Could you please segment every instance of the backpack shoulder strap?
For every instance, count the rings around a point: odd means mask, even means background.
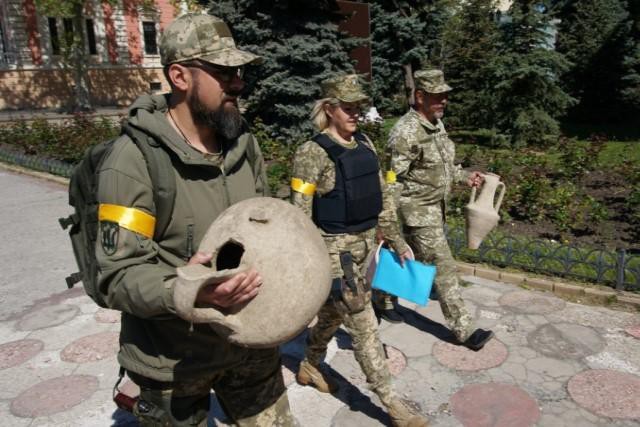
[[[155,139],[144,132],[128,124],[123,124],[123,133],[129,136],[142,153],[145,158],[153,189],[153,196],[156,213],[156,224],[154,234],[154,241],[163,235],[168,225],[172,215],[175,201],[176,187],[175,174],[169,153]]]

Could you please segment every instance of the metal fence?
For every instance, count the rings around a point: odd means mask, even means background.
[[[58,160],[46,158],[34,155],[29,155],[7,147],[0,146],[0,161],[4,161],[8,163],[13,164],[35,170],[46,172],[65,177],[70,177],[73,170],[74,166],[68,163]]]
[[[512,267],[552,276],[568,277],[613,287],[617,290],[624,290],[640,292],[640,255],[627,253],[624,249],[613,251],[601,248],[589,248],[563,244],[554,241],[516,237],[495,232],[487,236],[478,250],[468,249],[465,229],[461,227],[449,228],[447,235],[452,252],[456,258],[473,262],[482,262],[502,267]]]

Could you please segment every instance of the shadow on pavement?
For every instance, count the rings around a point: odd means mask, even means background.
[[[448,343],[456,344],[457,342],[453,333],[446,327],[440,323],[434,321],[414,311],[398,305],[397,311],[404,319],[404,323],[424,332],[428,333],[441,340]]]

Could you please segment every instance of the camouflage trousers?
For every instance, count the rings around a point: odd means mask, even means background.
[[[205,374],[192,381],[167,383],[157,382],[130,372],[128,374],[141,388],[140,399],[134,407],[134,414],[142,427],[181,427],[191,426],[206,427],[210,403],[210,392],[212,388],[222,408],[234,425],[245,427],[297,426],[291,413],[282,375],[278,349],[247,350],[248,357],[237,366],[214,374]]]
[[[404,227],[406,241],[413,249],[416,260],[436,265],[437,273],[434,283],[435,288],[438,294],[441,308],[444,316],[450,328],[459,341],[465,341],[473,331],[473,321],[463,301],[458,280],[456,264],[449,247],[442,222],[436,225],[421,227]]]
[[[332,299],[329,299],[323,306],[318,314],[318,321],[311,329],[308,337],[305,358],[310,364],[317,366],[325,357],[328,344],[342,323],[352,339],[354,355],[366,377],[369,386],[380,398],[384,405],[388,405],[396,396],[392,385],[390,372],[387,364],[384,350],[378,334],[378,324],[370,300],[366,305],[364,310],[355,314],[345,313],[337,308]]]

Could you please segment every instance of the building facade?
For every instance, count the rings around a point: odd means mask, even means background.
[[[141,93],[169,90],[162,72],[159,54],[159,40],[161,32],[177,15],[186,9],[186,4],[170,0],[120,0],[116,1],[87,0],[84,10],[85,36],[91,102],[93,106],[127,106]],[[49,16],[38,11],[35,0],[0,0],[0,110],[15,109],[51,109],[62,108],[72,105],[74,101],[74,84],[72,71],[64,67],[64,37],[68,37],[73,31],[72,19]]]

